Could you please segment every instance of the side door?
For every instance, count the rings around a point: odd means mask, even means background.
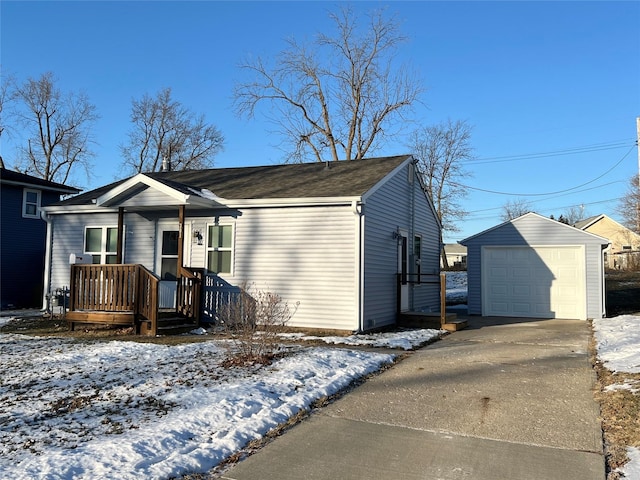
[[[400,303],[401,311],[409,311],[409,297],[408,268],[409,266],[408,233],[404,231],[400,231],[398,246],[398,272],[400,275]]]

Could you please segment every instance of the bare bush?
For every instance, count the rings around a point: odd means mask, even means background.
[[[256,289],[254,285],[245,282],[240,287],[240,292],[218,310],[218,317],[222,325],[231,336],[238,353],[230,363],[269,363],[274,357],[278,349],[278,334],[282,331],[297,309],[299,302],[292,307],[278,293]]]

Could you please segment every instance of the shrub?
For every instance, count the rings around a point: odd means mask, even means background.
[[[278,335],[284,328],[297,309],[299,302],[292,308],[279,294],[269,291],[256,289],[254,285],[244,282],[240,287],[240,292],[234,296],[225,304],[221,306],[218,312],[218,317],[226,332],[231,336],[237,351],[231,363],[268,363],[273,359],[279,348]]]

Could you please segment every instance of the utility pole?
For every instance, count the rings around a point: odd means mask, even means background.
[[[640,117],[636,117],[637,135],[637,140],[636,142],[638,154],[638,189],[636,197],[636,231],[640,234]]]

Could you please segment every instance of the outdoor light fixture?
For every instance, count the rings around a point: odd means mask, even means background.
[[[198,230],[194,230],[193,235],[194,243],[197,243],[197,245],[202,245],[203,243],[203,237],[200,231]]]

